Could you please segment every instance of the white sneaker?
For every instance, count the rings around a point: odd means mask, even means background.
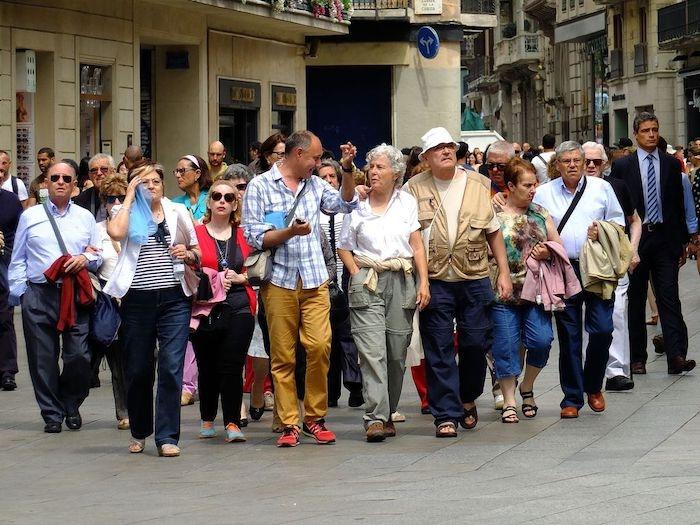
[[[264,408],[266,411],[270,411],[273,409],[274,405],[274,395],[271,391],[267,391],[265,392],[264,393]]]
[[[400,412],[396,411],[391,416],[391,421],[396,422],[404,422],[407,420],[406,419],[405,415],[401,414]]]
[[[494,410],[495,410],[499,411],[503,409],[504,403],[504,397],[501,393],[494,395]]]

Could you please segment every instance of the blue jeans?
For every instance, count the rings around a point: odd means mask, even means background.
[[[499,379],[507,377],[518,377],[522,370],[520,351],[521,345],[527,349],[527,364],[542,369],[547,363],[553,337],[553,332],[550,313],[545,311],[542,307],[532,303],[527,303],[520,305],[509,305],[497,303],[492,306],[491,314],[494,330],[494,343],[492,347],[492,352],[496,377]]]
[[[128,411],[132,436],[136,439],[144,439],[153,433],[154,421],[153,389],[156,363],[156,342],[158,342],[157,364],[158,376],[155,415],[155,442],[157,446],[178,443],[180,431],[180,401],[185,351],[188,339],[191,302],[184,294],[181,286],[171,288],[147,291],[130,290],[122,300],[122,315],[124,331],[124,361]]]
[[[430,280],[431,299],[427,308],[421,312],[419,317],[421,336],[425,354],[429,404],[436,425],[449,421],[456,423],[464,418],[463,403],[473,402],[482,394],[486,373],[486,356],[491,338],[490,306],[493,301],[493,293],[488,277],[479,280],[452,282]],[[455,359],[454,327],[455,319],[457,324],[459,367]]]
[[[565,301],[565,309],[555,313],[560,351],[559,362],[560,382],[564,397],[560,405],[562,407],[573,406],[579,409],[584,405],[584,392],[589,394],[601,392],[609,355],[609,348],[612,341],[614,300],[604,300],[588,291],[584,291]],[[585,329],[589,336],[585,364],[582,363],[582,311],[584,304],[586,308],[585,317]]]

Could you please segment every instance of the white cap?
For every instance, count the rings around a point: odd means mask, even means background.
[[[450,134],[444,127],[437,127],[431,129],[425,133],[421,139],[423,150],[419,156],[421,159],[424,153],[438,145],[451,143],[457,146]]]

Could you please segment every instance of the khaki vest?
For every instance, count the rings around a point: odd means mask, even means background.
[[[488,249],[485,230],[492,221],[494,214],[491,202],[490,181],[480,174],[466,169],[467,181],[459,214],[458,230],[454,246],[450,248],[447,227],[447,217],[444,209],[440,208],[440,196],[430,170],[412,177],[403,188],[417,199],[418,217],[422,230],[432,226],[428,246],[428,263],[429,279],[445,279],[448,275],[450,266],[458,277],[467,280],[474,280],[489,276]],[[439,207],[439,214],[435,215]]]

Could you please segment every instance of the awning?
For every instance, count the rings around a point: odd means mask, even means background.
[[[582,42],[588,40],[593,36],[606,30],[606,12],[604,10],[592,15],[576,19],[570,22],[563,23],[556,26],[554,35],[555,43],[574,42]]]

